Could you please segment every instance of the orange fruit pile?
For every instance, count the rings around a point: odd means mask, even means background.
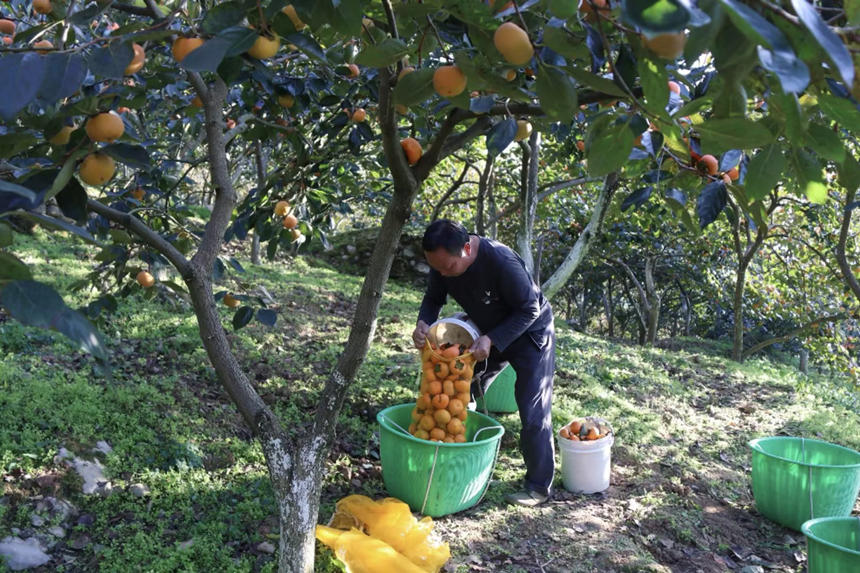
[[[605,420],[588,416],[590,417],[575,419],[560,429],[559,433],[562,438],[574,441],[589,441],[601,439],[605,437],[613,431]]]
[[[412,422],[409,427],[409,433],[420,439],[450,443],[466,443],[466,429],[467,407],[470,400],[470,387],[473,374],[474,359],[465,346],[446,343],[436,346],[428,341],[421,353],[422,365],[422,377],[417,401],[412,413]]]

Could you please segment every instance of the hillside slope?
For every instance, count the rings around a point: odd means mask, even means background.
[[[152,296],[139,289],[99,324],[113,353],[114,379],[94,377],[91,360],[53,333],[25,328],[0,312],[0,465],[4,479],[0,510],[0,538],[38,539],[50,560],[35,571],[130,571],[144,563],[151,571],[272,571],[278,534],[276,512],[261,453],[216,379],[199,344],[196,324],[186,303],[158,285]],[[857,392],[823,378],[802,378],[791,366],[758,359],[739,366],[728,359],[725,345],[690,339],[663,341],[658,348],[642,348],[576,333],[559,323],[554,413],[556,428],[576,416],[599,414],[613,423],[616,434],[610,490],[598,495],[574,495],[564,491],[559,480],[553,501],[532,511],[505,506],[502,495],[515,489],[522,474],[516,414],[496,416],[506,430],[493,479],[482,503],[466,511],[435,520],[437,532],[452,545],[452,558],[446,571],[720,571],[761,564],[777,571],[800,571],[805,557],[804,536],[771,523],[756,512],[750,490],[748,441],[754,437],[787,434],[820,438],[860,450]],[[255,266],[239,255],[245,273],[230,273],[219,287],[242,294],[266,287],[279,318],[274,328],[255,323],[233,334],[229,309],[223,307],[224,324],[242,363],[265,400],[281,414],[286,426],[302,423],[312,411],[316,395],[342,347],[361,280],[304,257]],[[353,492],[378,497],[387,496],[381,476],[375,415],[381,408],[414,400],[417,358],[408,341],[421,295],[420,289],[391,283],[384,297],[375,342],[344,407],[325,485],[321,521],[326,522],[336,500]],[[40,279],[63,287],[85,276],[96,252],[80,244],[19,239],[17,245]],[[78,472],[58,452],[100,461],[105,481],[89,496]],[[84,289],[67,297],[69,304],[83,305],[97,295]],[[318,571],[335,571],[329,551],[319,550]]]

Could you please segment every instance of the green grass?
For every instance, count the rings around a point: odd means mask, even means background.
[[[69,500],[91,523],[68,522],[66,562],[57,571],[272,571],[276,558],[256,549],[262,541],[278,544],[277,516],[262,454],[209,366],[189,304],[163,291],[149,299],[136,287],[116,313],[100,318],[99,325],[111,352],[114,374],[112,381],[93,375],[93,360],[55,333],[27,328],[0,313],[0,469],[5,477],[0,514],[0,538],[30,527],[38,496],[51,495]],[[821,376],[802,377],[790,364],[757,358],[740,365],[728,360],[728,346],[722,342],[678,338],[663,348],[642,348],[576,333],[559,321],[553,418],[556,428],[576,416],[601,415],[615,428],[613,487],[605,501],[572,495],[532,514],[503,505],[503,495],[516,487],[524,471],[518,451],[519,421],[516,414],[496,416],[506,430],[493,480],[483,502],[473,510],[436,520],[440,535],[452,545],[451,571],[469,571],[470,555],[508,571],[535,571],[530,535],[545,531],[535,552],[557,555],[546,571],[671,570],[671,547],[708,548],[722,556],[744,536],[711,521],[716,506],[739,520],[755,514],[749,489],[747,440],[780,433],[816,437],[860,450],[856,390]],[[244,294],[264,286],[277,302],[278,321],[274,329],[255,323],[234,333],[227,308],[220,309],[232,346],[250,380],[288,426],[308,419],[326,377],[342,350],[362,280],[306,258],[286,259],[254,266],[239,252],[246,274],[230,273],[217,288]],[[391,282],[383,298],[375,339],[339,416],[337,438],[324,483],[320,520],[326,522],[336,500],[351,493],[386,496],[378,455],[375,415],[383,407],[413,401],[418,361],[409,339],[422,294],[418,288]],[[94,252],[87,247],[38,232],[35,238],[17,238],[14,251],[32,265],[37,279],[56,285],[70,306],[83,306],[98,296],[87,290],[70,293],[64,288],[87,275]],[[53,457],[61,447],[86,455],[100,439],[114,449],[101,459],[115,490],[111,497],[83,496],[74,473]],[[779,549],[784,529],[766,527],[746,538],[771,559],[793,559],[791,551]],[[328,551],[320,548],[317,571],[338,571]],[[145,483],[152,493],[136,499],[126,488],[134,483]],[[581,533],[557,532],[558,524],[583,524]],[[57,475],[57,487],[48,491],[36,478]],[[617,508],[596,519],[607,506]]]

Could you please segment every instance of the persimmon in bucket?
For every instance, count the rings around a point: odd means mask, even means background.
[[[474,360],[466,344],[456,344],[449,342],[438,344],[428,339],[421,352],[422,374],[418,397],[412,413],[412,423],[409,427],[409,433],[420,439],[448,443],[462,443],[466,441],[466,419],[468,411],[466,405],[469,399],[469,392],[474,366]]]

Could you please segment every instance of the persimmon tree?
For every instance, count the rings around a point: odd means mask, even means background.
[[[678,218],[692,228],[713,223],[729,202],[760,225],[764,201],[773,190],[827,201],[822,159],[847,174],[845,149],[833,124],[857,134],[852,55],[838,34],[856,13],[825,21],[811,4],[798,0],[786,4],[665,0],[653,11],[653,2],[634,0],[597,10],[591,2],[515,2],[494,8],[471,0],[390,3],[361,0],[296,0],[286,12],[284,0],[181,3],[163,9],[147,0],[139,4],[53,4],[49,14],[36,14],[19,1],[4,9],[18,24],[14,39],[0,51],[0,115],[6,123],[0,136],[0,213],[5,221],[28,220],[70,232],[102,248],[94,280],[107,296],[157,288],[189,300],[217,377],[261,443],[280,511],[279,570],[312,571],[321,478],[342,403],[373,339],[377,313],[398,241],[421,189],[441,161],[476,139],[501,152],[517,138],[518,121],[529,117],[534,133],[577,123],[584,131],[583,148],[589,176],[603,178],[606,195],[624,178],[666,201]],[[285,430],[251,385],[230,348],[216,304],[227,297],[215,287],[222,273],[241,266],[222,255],[224,239],[243,239],[252,228],[271,257],[297,240],[295,226],[310,240],[325,240],[317,221],[334,212],[349,213],[366,165],[388,169],[390,193],[342,356],[322,386],[319,403],[303,424]],[[92,325],[49,288],[32,281],[26,264],[14,256],[13,225],[3,222],[0,303],[11,315],[29,324],[59,329],[107,364],[108,352]],[[272,300],[249,293],[235,293],[234,328],[256,319],[272,324]],[[85,122],[100,113],[118,113],[124,133],[106,139],[86,133]],[[249,158],[256,143],[279,162],[262,177]],[[156,286],[144,287],[132,280],[142,270],[155,271]],[[43,215],[41,206],[56,202],[65,217]],[[373,127],[355,116],[359,108],[370,111]],[[668,33],[675,38],[669,51],[656,39]],[[277,201],[287,201],[294,212],[276,213]]]

